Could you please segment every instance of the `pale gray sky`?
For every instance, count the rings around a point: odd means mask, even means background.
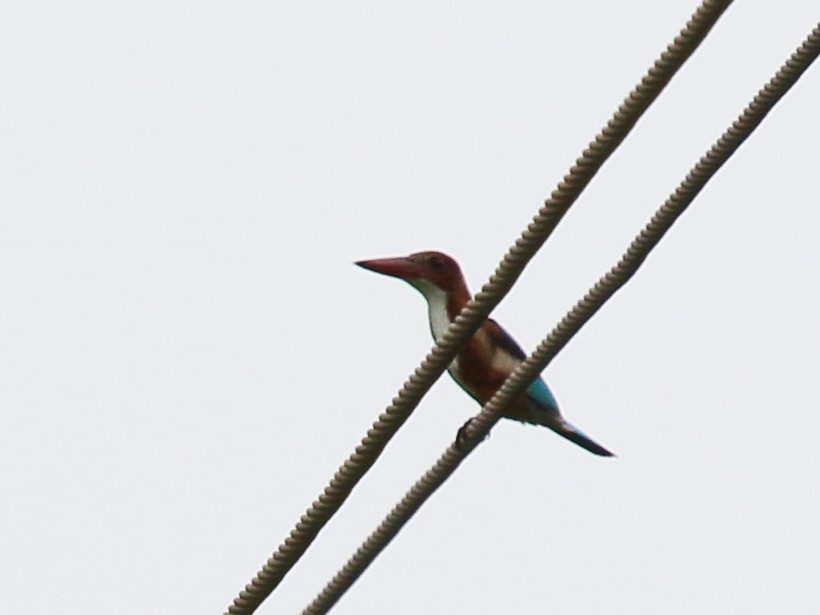
[[[269,555],[431,346],[423,299],[408,286],[353,267],[354,260],[435,248],[456,255],[476,290],[568,167],[696,6],[694,2],[470,2],[432,3],[200,2],[6,2],[0,10],[0,184],[3,204],[0,228],[0,610],[4,613],[220,613]],[[635,277],[544,373],[568,417],[620,458],[598,459],[544,430],[503,422],[339,603],[335,613],[757,614],[819,609],[820,489],[818,205],[820,67],[813,67],[705,191]],[[588,189],[494,315],[529,349],[612,263],[658,205],[818,20],[817,0],[738,1]],[[478,407],[446,377],[433,389],[369,475],[260,613],[294,613],[306,604]]]

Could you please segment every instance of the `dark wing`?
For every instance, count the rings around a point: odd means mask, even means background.
[[[488,319],[486,329],[496,347],[500,349],[518,360],[522,361],[526,359],[526,354],[513,338],[496,322],[492,319]],[[557,401],[544,381],[538,376],[527,389],[527,393],[529,397],[537,406],[554,410],[558,409]]]
[[[526,354],[513,338],[493,319],[487,319],[486,324],[486,330],[497,347],[502,349],[515,358],[522,361],[526,359]]]

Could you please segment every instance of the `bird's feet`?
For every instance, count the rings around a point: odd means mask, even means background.
[[[468,430],[474,419],[474,417],[467,420],[458,430],[455,441],[456,450],[463,451],[467,448],[467,442],[469,438]],[[488,433],[482,441],[483,441],[489,438],[490,434]]]

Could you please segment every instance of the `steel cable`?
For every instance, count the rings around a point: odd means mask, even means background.
[[[739,117],[697,163],[633,241],[617,264],[611,268],[563,318],[523,364],[519,366],[470,424],[466,441],[460,446],[451,445],[433,466],[420,478],[301,615],[317,615],[327,613],[443,482],[450,477],[464,459],[484,438],[499,419],[505,407],[521,393],[604,303],[633,276],[650,252],[714,175],[760,124],[768,113],[807,69],[820,53],[820,23],[754,98]]]
[[[411,375],[392,402],[373,424],[354,451],[342,464],[318,498],[311,505],[284,541],[229,606],[224,615],[243,615],[252,613],[277,586],[304,553],[330,518],[341,506],[360,479],[375,462],[389,441],[407,419],[412,411],[460,349],[508,292],[525,267],[606,160],[627,136],[638,120],[694,51],[732,0],[704,0],[680,33],[661,55],[576,162],[515,243],[508,251],[489,280],[452,323],[443,337]]]

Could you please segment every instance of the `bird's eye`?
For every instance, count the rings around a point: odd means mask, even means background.
[[[439,271],[444,267],[444,263],[442,259],[437,256],[432,256],[429,260],[430,267],[434,270]]]

